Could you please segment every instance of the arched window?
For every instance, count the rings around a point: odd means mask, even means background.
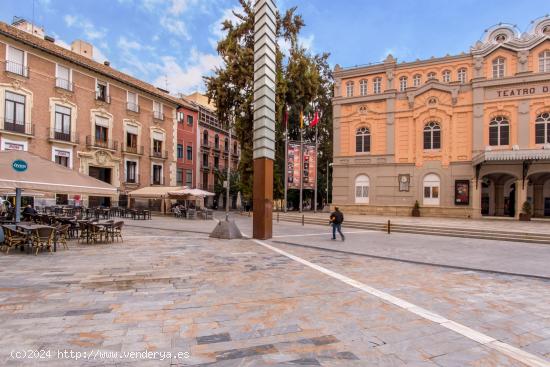
[[[448,83],[451,81],[451,74],[450,70],[444,70],[442,74],[442,78],[443,82]]]
[[[550,50],[546,50],[540,53],[539,54],[539,72],[550,72]]]
[[[427,81],[433,80],[437,80],[436,75],[436,73],[434,72],[429,72],[427,75]]]
[[[368,92],[367,86],[368,87],[367,81],[368,80],[364,79],[360,81],[360,95],[362,96],[366,96]]]
[[[509,122],[506,117],[500,116],[496,116],[490,121],[489,128],[489,145],[494,146],[505,145],[509,145],[509,133],[510,127]]]
[[[536,144],[545,144],[550,143],[550,112],[546,112],[538,115],[535,124],[535,130]]]
[[[408,79],[406,76],[403,76],[399,78],[400,87],[400,91],[403,92],[407,89],[407,85]]]
[[[215,141],[215,148],[218,149],[219,149],[219,138],[218,134],[216,134],[214,139]]]
[[[203,133],[203,145],[208,146],[209,144],[209,135],[207,130],[204,130]]]
[[[421,82],[421,75],[419,74],[415,74],[413,77],[413,86],[416,87],[420,86]]]
[[[440,149],[441,145],[441,129],[439,123],[431,121],[425,125],[423,133],[424,143],[423,145],[425,150]]]
[[[434,174],[429,174],[424,177],[423,184],[423,205],[440,205],[440,179],[438,175]]]
[[[381,92],[381,87],[382,79],[379,77],[375,77],[373,81],[373,90],[375,94],[380,94]]]
[[[229,143],[228,138],[225,138],[224,141],[224,150],[225,152],[229,152]]]
[[[370,181],[368,176],[364,175],[359,175],[355,180],[355,203],[359,203],[368,204],[369,202],[369,193]]]
[[[356,130],[356,152],[359,153],[370,152],[370,145],[371,141],[370,130],[366,127],[362,127]]]
[[[460,68],[457,73],[457,77],[458,81],[462,84],[466,83],[467,77],[467,72],[466,68]]]
[[[497,79],[498,78],[503,78],[505,75],[505,59],[502,57],[498,57],[492,61],[492,68],[493,78]]]
[[[353,97],[354,82],[353,81],[349,81],[347,82],[346,83],[346,93],[347,97]]]

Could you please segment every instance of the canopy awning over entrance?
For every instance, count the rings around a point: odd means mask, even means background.
[[[169,192],[174,192],[186,189],[189,189],[185,186],[148,186],[150,187],[145,187],[132,191],[128,193],[129,196],[135,198],[143,198],[156,199],[169,198]]]
[[[522,161],[550,160],[550,149],[520,149],[518,150],[486,151],[478,155],[473,158],[472,163],[475,166],[484,162],[515,161],[521,162]]]
[[[114,186],[63,166],[25,151],[2,151],[0,155],[0,191],[11,190],[18,188],[25,190],[34,190],[44,192],[81,194],[101,196],[108,196],[117,194],[117,190]]]
[[[169,196],[176,198],[177,197],[181,197],[185,198],[186,197],[203,198],[207,196],[214,196],[215,194],[204,190],[196,189],[192,189],[186,188],[182,190],[172,191],[168,192]]]

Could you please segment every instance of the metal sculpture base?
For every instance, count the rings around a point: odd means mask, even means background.
[[[217,225],[214,229],[209,236],[210,238],[227,239],[240,239],[243,237],[240,231],[234,221],[230,221],[226,216],[226,220],[219,221]]]

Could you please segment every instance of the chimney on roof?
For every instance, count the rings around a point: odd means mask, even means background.
[[[30,22],[23,18],[15,16],[14,18],[13,16],[12,26],[33,35],[43,39],[45,38],[44,28],[36,25]]]
[[[104,60],[104,65],[106,66],[110,66],[110,62],[106,60],[105,62]]]
[[[82,40],[75,40],[71,45],[71,51],[72,51],[82,56],[86,57],[90,59],[93,59],[93,46],[89,43]]]

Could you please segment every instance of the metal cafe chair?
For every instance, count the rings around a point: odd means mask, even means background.
[[[38,228],[33,231],[32,236],[32,247],[37,249],[35,255],[37,255],[40,249],[47,249],[52,254],[52,248],[55,232],[55,228],[51,227],[41,227],[43,228]]]

